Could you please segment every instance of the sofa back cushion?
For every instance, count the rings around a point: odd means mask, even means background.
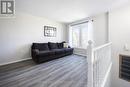
[[[58,47],[57,43],[48,42],[49,48],[52,49],[58,49]]]
[[[63,42],[59,43],[57,43],[59,49],[62,49],[64,45],[63,46]]]
[[[48,43],[33,43],[33,49],[39,49],[41,51],[49,50]]]

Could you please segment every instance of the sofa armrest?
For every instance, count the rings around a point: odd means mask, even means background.
[[[69,45],[68,48],[71,48]]]
[[[39,50],[37,49],[33,49],[32,52],[32,54],[37,55],[39,54]]]
[[[37,49],[32,49],[32,53],[30,54],[32,54],[32,58],[37,58],[35,57],[39,54],[39,50]]]
[[[38,62],[39,58],[38,60],[37,55],[39,55],[39,50],[37,49],[32,49],[31,56],[32,54],[32,58],[37,64]]]

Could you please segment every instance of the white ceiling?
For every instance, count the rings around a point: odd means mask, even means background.
[[[18,11],[22,11],[38,16],[42,17],[46,17],[52,19],[56,21],[67,23],[82,19],[93,15],[98,14],[102,12],[106,12],[111,9],[116,8],[129,2],[130,0],[16,0],[16,8]]]

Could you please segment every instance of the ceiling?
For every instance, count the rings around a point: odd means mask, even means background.
[[[16,0],[16,9],[19,11],[21,11],[29,13],[36,16],[44,17],[55,20],[56,21],[66,23],[72,22],[78,20],[101,13],[102,12],[107,12],[108,10],[116,8],[129,2],[130,0]]]

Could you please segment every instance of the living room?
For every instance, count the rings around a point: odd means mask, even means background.
[[[130,30],[129,31],[130,25],[130,4],[129,0],[114,0],[116,1],[110,0],[101,1],[99,0],[95,1],[85,0],[75,0],[70,1],[62,0],[63,1],[57,0],[52,1],[50,0],[8,0],[13,1],[12,8],[7,7],[6,9],[13,10],[13,14],[3,13],[2,15],[3,8],[1,7],[0,21],[0,49],[1,47],[0,56],[0,87],[59,87],[71,87],[69,86],[76,87],[74,86],[81,87],[86,87],[87,83],[86,81],[87,75],[86,63],[87,59],[87,53],[88,41],[91,40],[94,47],[98,47],[109,42],[112,42],[112,63],[113,63],[111,72],[112,72],[110,83],[110,87],[129,87],[130,85],[128,81],[119,78],[119,54],[126,52],[129,54],[130,48],[130,42],[129,38]],[[3,6],[2,2],[3,1],[6,5],[11,2],[9,2],[2,0],[0,5]],[[40,49],[48,52],[48,54],[42,52],[40,55]],[[39,49],[39,51],[33,52],[32,53],[33,49]],[[72,79],[68,78],[72,76]],[[44,43],[44,45],[40,45]],[[47,44],[47,50],[46,47]]]

